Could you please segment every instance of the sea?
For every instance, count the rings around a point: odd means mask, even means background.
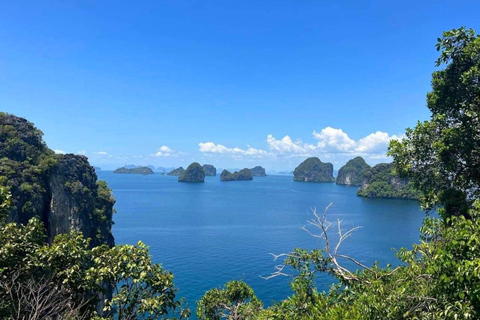
[[[274,261],[274,255],[291,252],[294,248],[321,249],[325,247],[325,241],[306,232],[302,227],[306,226],[311,233],[316,234],[320,231],[307,222],[315,218],[314,211],[321,217],[327,207],[326,218],[331,224],[329,235],[330,242],[336,244],[338,237],[338,222],[344,232],[353,228],[361,227],[342,243],[339,252],[352,257],[364,264],[371,265],[376,262],[383,266],[400,264],[394,253],[402,247],[411,248],[412,244],[419,241],[419,229],[425,216],[417,201],[362,198],[355,195],[358,187],[342,186],[331,183],[312,183],[294,182],[292,175],[272,175],[264,177],[256,177],[251,181],[220,182],[219,176],[207,177],[204,183],[178,183],[177,177],[158,174],[144,175],[115,174],[104,170],[97,172],[99,179],[107,181],[116,199],[113,232],[117,244],[135,244],[141,241],[149,246],[152,259],[174,274],[174,282],[178,289],[178,296],[185,297],[194,319],[196,303],[207,290],[222,286],[230,280],[242,280],[252,287],[266,307],[293,295],[289,285],[294,274],[291,270],[286,270],[287,275],[267,279],[282,262],[281,258]],[[317,278],[318,289],[328,291],[335,279],[325,274],[319,274]],[[355,267],[345,262],[349,268]]]

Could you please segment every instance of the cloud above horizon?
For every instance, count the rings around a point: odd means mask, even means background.
[[[169,147],[165,145],[161,146],[153,156],[158,157],[178,157],[185,154],[184,152],[178,152]]]
[[[204,154],[218,154],[229,155],[235,158],[246,156],[250,156],[258,158],[299,157],[322,155],[329,158],[335,155],[360,155],[369,157],[373,159],[387,158],[386,153],[388,145],[391,140],[401,139],[403,136],[391,135],[385,132],[378,131],[361,138],[356,141],[348,136],[348,134],[341,129],[327,127],[318,132],[313,130],[312,137],[317,142],[311,143],[307,143],[300,139],[294,140],[288,135],[280,139],[275,138],[272,134],[268,135],[266,141],[268,146],[266,150],[254,148],[247,145],[247,148],[229,147],[211,142],[199,142],[199,151]]]

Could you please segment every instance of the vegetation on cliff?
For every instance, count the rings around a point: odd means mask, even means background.
[[[330,163],[325,163],[321,162],[319,158],[315,157],[311,157],[302,162],[299,166],[295,168],[294,173],[294,181],[311,182],[331,182],[335,181],[333,174],[333,165]]]
[[[252,173],[249,169],[245,168],[237,172],[232,173],[227,170],[223,170],[220,177],[220,181],[236,181],[253,180],[253,175]]]
[[[173,170],[168,173],[167,175],[174,176],[179,176],[186,170],[182,167],[180,167],[178,168]]]
[[[353,159],[348,161],[344,166],[340,168],[336,179],[336,183],[342,185],[346,185],[359,186],[362,184],[363,178],[365,171],[371,168],[365,161],[362,157],[356,157]]]
[[[189,312],[176,297],[176,289],[172,283],[173,276],[159,265],[153,263],[144,244],[114,246],[111,230],[114,199],[105,181],[98,181],[93,167],[89,165],[86,157],[71,154],[55,155],[43,142],[42,133],[27,120],[0,112],[0,319],[30,320],[51,319],[121,319],[157,319],[161,317],[186,317]]]
[[[401,178],[395,171],[393,164],[381,163],[365,171],[360,189],[357,191],[357,195],[366,197],[377,198],[404,199],[418,199],[420,195],[413,185],[413,183],[404,178]]]
[[[208,164],[204,164],[203,167],[206,176],[216,176],[216,168],[212,165]]]
[[[189,165],[185,171],[179,176],[178,181],[181,182],[204,182],[205,178],[205,172],[203,168],[199,163],[195,162],[193,162],[193,163]]]
[[[113,171],[113,173],[120,174],[138,174],[147,175],[154,174],[154,171],[149,167],[144,166],[140,167],[130,168],[122,167],[117,169]]]
[[[264,168],[260,166],[256,166],[253,168],[249,169],[254,177],[262,177],[266,176],[266,173]]]

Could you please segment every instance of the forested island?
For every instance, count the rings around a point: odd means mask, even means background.
[[[256,167],[249,169],[254,177],[265,177],[266,175],[265,169],[264,168],[260,166],[256,166]]]
[[[217,172],[216,168],[212,165],[208,164],[204,164],[203,167],[206,176],[216,176],[216,172]]]
[[[293,180],[303,182],[334,182],[335,180],[333,176],[333,165],[330,163],[323,163],[319,158],[315,157],[311,157],[302,162],[293,172],[294,176]]]
[[[371,168],[365,161],[362,157],[356,157],[349,161],[342,167],[340,169],[337,176],[336,181],[337,184],[344,185],[358,186],[362,185],[363,178],[365,171]]]
[[[186,170],[182,167],[180,167],[178,168],[173,170],[168,173],[167,175],[174,176],[179,176]]]
[[[122,167],[113,171],[113,173],[118,174],[138,174],[147,175],[154,174],[154,172],[151,168],[147,167],[136,167],[130,168]]]
[[[253,180],[253,175],[252,173],[249,169],[245,168],[239,171],[235,171],[234,174],[227,170],[223,170],[220,176],[220,181],[236,181]]]
[[[184,172],[180,174],[178,178],[178,182],[204,182],[205,178],[205,172],[203,168],[199,163],[195,162],[191,164],[190,164]]]

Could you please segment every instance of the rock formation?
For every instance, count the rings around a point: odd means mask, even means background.
[[[340,169],[337,176],[336,181],[337,184],[342,185],[360,186],[362,184],[363,176],[365,171],[371,168],[364,160],[362,157],[356,157],[349,161],[342,167]]]
[[[190,164],[184,172],[179,176],[178,181],[181,182],[204,182],[205,178],[205,172],[203,168],[199,163],[195,162],[191,164]]]
[[[325,163],[321,162],[319,158],[315,157],[311,157],[302,162],[294,171],[294,181],[309,182],[334,182],[335,180],[333,176],[333,165],[330,163]]]
[[[208,164],[204,164],[203,167],[206,176],[216,176],[216,172],[217,172],[216,168],[212,165]]]

